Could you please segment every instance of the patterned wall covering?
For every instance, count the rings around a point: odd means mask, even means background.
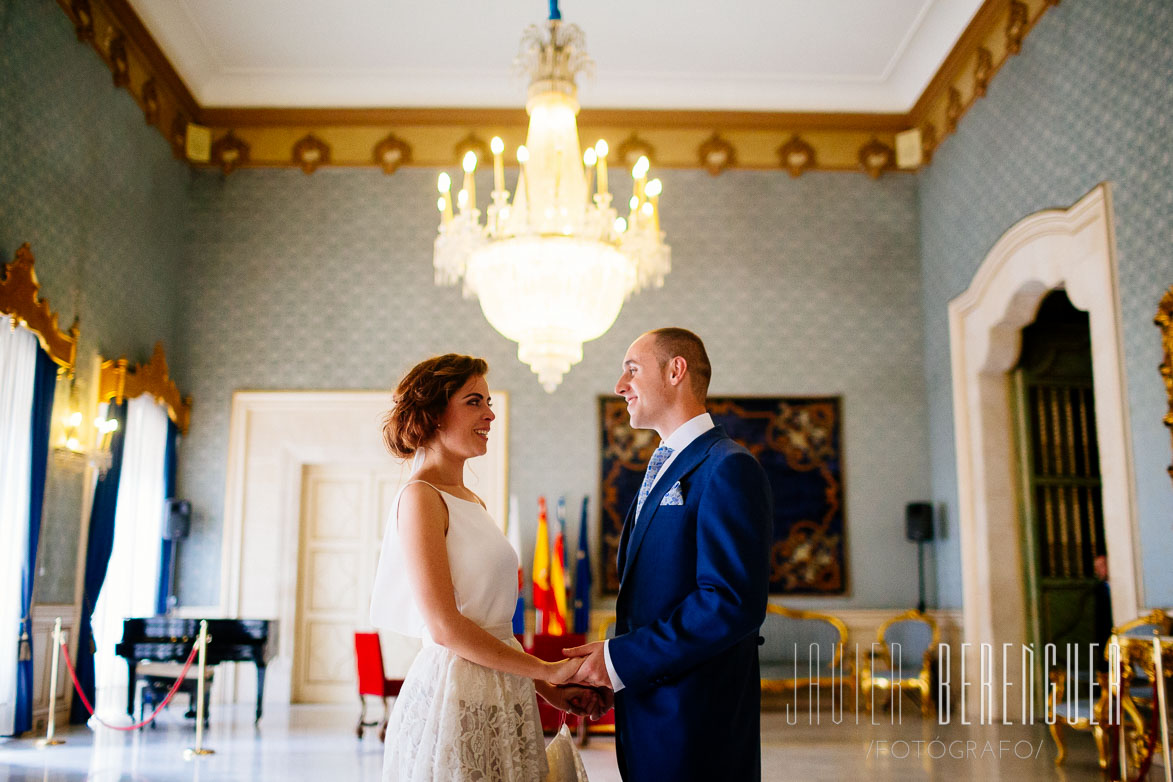
[[[1067,0],[1047,13],[1025,43],[1023,53],[1009,62],[961,124],[958,133],[944,142],[921,181],[920,202],[926,358],[933,497],[945,506],[945,538],[938,543],[940,597],[945,607],[961,607],[960,543],[956,523],[957,493],[946,303],[964,290],[996,239],[1019,220],[1041,209],[1069,206],[1102,180],[1112,182],[1126,369],[1136,474],[1144,602],[1155,607],[1173,604],[1171,512],[1173,492],[1165,467],[1170,459],[1168,435],[1161,423],[1166,398],[1157,367],[1161,359],[1159,334],[1151,322],[1162,293],[1173,280],[1173,88],[1173,2],[1143,0]]]
[[[309,177],[296,170],[244,170],[226,177],[207,171],[194,176],[181,321],[184,341],[174,365],[195,399],[191,432],[181,453],[181,491],[194,501],[193,537],[182,548],[181,593],[184,604],[213,604],[218,600],[220,541],[231,396],[235,389],[386,389],[416,360],[448,349],[481,354],[491,363],[490,385],[510,391],[510,484],[523,508],[523,546],[531,549],[538,494],[566,494],[571,509],[598,486],[597,395],[611,392],[628,342],[644,330],[670,324],[693,328],[705,338],[714,366],[714,395],[842,395],[852,595],[814,601],[816,605],[897,606],[916,600],[915,547],[903,541],[903,504],[929,492],[917,236],[917,181],[911,176],[893,175],[876,182],[855,174],[808,174],[794,180],[782,172],[733,172],[714,178],[701,171],[662,171],[664,228],[673,247],[674,269],[664,288],[633,297],[608,335],[585,347],[585,358],[550,396],[515,356],[516,347],[488,327],[476,302],[463,300],[458,289],[435,289],[431,271],[435,170],[404,169],[392,176],[365,170],[323,170]]]
[[[159,134],[148,127],[131,97],[113,85],[110,73],[89,47],[78,43],[71,25],[54,0],[0,0],[0,261],[9,262],[21,242],[31,242],[42,292],[67,327],[76,314],[81,320],[79,383],[86,386],[92,352],[146,361],[156,340],[164,340],[170,353],[175,344],[177,263],[181,256],[188,175]],[[80,511],[69,524],[47,524],[42,538],[41,597],[72,599],[74,572],[71,559],[64,567],[62,554],[76,549]]]

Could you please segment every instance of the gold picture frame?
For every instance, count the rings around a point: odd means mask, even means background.
[[[1163,359],[1159,367],[1166,389],[1168,402],[1168,409],[1163,418],[1164,424],[1170,428],[1171,446],[1173,446],[1173,285],[1165,293],[1158,306],[1158,310],[1154,323],[1160,328],[1163,351]],[[1173,464],[1167,468],[1172,481],[1173,479]]]

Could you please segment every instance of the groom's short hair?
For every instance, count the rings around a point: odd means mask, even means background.
[[[655,354],[661,371],[671,359],[678,356],[685,360],[691,380],[691,386],[699,401],[704,402],[707,396],[707,392],[711,377],[711,365],[702,340],[694,333],[686,329],[675,327],[665,327],[648,332],[654,336]]]

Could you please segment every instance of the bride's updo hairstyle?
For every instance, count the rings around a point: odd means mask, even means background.
[[[392,454],[400,458],[410,457],[433,436],[450,399],[472,378],[487,375],[488,363],[481,358],[449,353],[422,361],[410,370],[398,384],[393,396],[393,408],[384,416],[383,437],[385,445]]]

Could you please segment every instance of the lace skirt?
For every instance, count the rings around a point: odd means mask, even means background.
[[[426,641],[409,671],[388,722],[382,782],[540,782],[547,774],[545,746],[532,679],[496,671],[462,659],[443,647]],[[511,637],[505,642],[521,648]]]

